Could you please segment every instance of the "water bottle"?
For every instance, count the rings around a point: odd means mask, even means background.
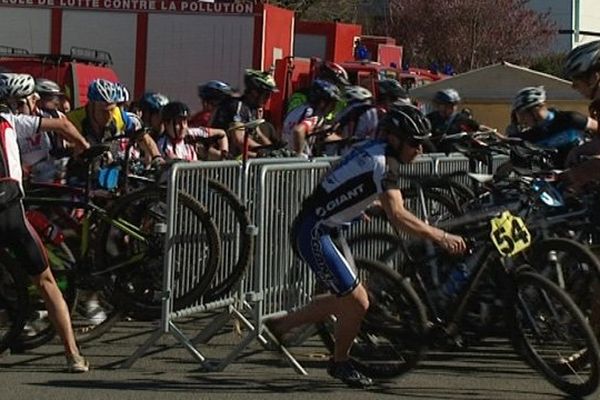
[[[448,298],[454,298],[459,291],[463,288],[468,279],[468,266],[464,263],[457,263],[454,267],[450,273],[448,278],[445,282],[440,289],[444,295]]]

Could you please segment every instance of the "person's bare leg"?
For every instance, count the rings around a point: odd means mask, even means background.
[[[352,292],[342,297],[330,294],[317,296],[307,305],[282,317],[276,318],[269,320],[269,327],[277,337],[298,326],[307,324],[316,323],[323,321],[331,315],[335,315],[337,319],[335,336],[336,340],[336,345],[334,357],[335,361],[340,361],[347,360],[350,347],[360,328],[361,323],[369,306],[368,295],[361,283]]]
[[[77,346],[72,328],[69,311],[50,269],[46,268],[42,273],[32,278],[33,283],[37,286],[45,303],[50,318],[57,332],[63,343],[66,355],[78,355],[79,351]]]
[[[369,301],[367,291],[360,283],[351,293],[343,297],[339,298],[338,307],[338,312],[336,312],[337,321],[335,329],[335,342],[334,361],[337,362],[349,360],[349,354],[351,346],[359,331],[365,315],[369,307]]]

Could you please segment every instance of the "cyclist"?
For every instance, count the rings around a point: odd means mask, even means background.
[[[360,86],[346,86],[344,96],[347,106],[337,115],[334,123],[339,125],[337,129],[345,138],[354,138],[359,139],[374,138],[377,130],[378,118],[377,108],[373,104],[373,94],[367,89]]]
[[[233,90],[230,85],[222,81],[216,80],[212,80],[203,84],[198,87],[198,95],[202,101],[202,110],[191,117],[188,123],[190,127],[210,127],[212,123],[213,118],[216,111],[222,103],[230,99],[233,95]]]
[[[196,161],[200,159],[216,160],[220,160],[227,157],[228,153],[228,141],[224,131],[217,129],[204,127],[194,128],[188,128],[188,122],[190,115],[190,111],[187,105],[181,102],[173,101],[164,106],[161,113],[163,123],[165,127],[165,133],[158,139],[157,144],[162,154],[165,159],[180,159],[190,161]],[[206,148],[198,143],[194,143],[189,139],[195,137],[202,137],[206,138],[212,136],[220,136],[215,146],[211,146]]]
[[[156,140],[164,133],[164,127],[161,116],[161,111],[164,106],[169,103],[169,99],[163,94],[156,92],[146,92],[139,101],[139,105],[141,112],[141,118],[144,126],[150,128],[150,133],[153,139]]]
[[[600,40],[587,43],[577,47],[570,51],[566,59],[564,69],[565,76],[572,81],[572,87],[584,96],[592,101],[590,105],[590,116],[596,120],[600,120]]]
[[[585,142],[585,131],[596,131],[598,122],[577,112],[563,111],[546,107],[546,93],[543,87],[525,87],[519,91],[514,99],[512,108],[516,115],[519,125],[526,127],[517,136],[540,146],[558,149],[553,161],[556,166],[560,168],[572,165],[578,161],[573,159],[575,152],[570,152]]]
[[[351,256],[340,232],[340,228],[347,226],[360,217],[362,212],[374,201],[379,199],[391,222],[398,228],[420,237],[432,240],[451,253],[460,253],[466,250],[465,242],[461,237],[450,234],[425,223],[404,208],[402,194],[398,186],[400,165],[412,162],[422,151],[422,141],[430,136],[430,126],[427,120],[417,108],[410,106],[399,106],[391,109],[379,123],[381,140],[369,140],[356,145],[326,174],[310,196],[304,200],[302,207],[292,226],[291,238],[293,247],[321,281],[326,284],[332,293],[316,298],[306,306],[281,317],[267,321],[267,329],[277,339],[296,326],[323,321],[331,315],[336,315],[337,325],[335,330],[336,344],[334,354],[328,369],[330,375],[353,387],[368,387],[373,381],[355,369],[349,360],[350,347],[359,331],[361,322],[369,307],[368,296],[354,269]]]
[[[454,134],[462,132],[474,132],[481,129],[480,124],[468,116],[459,111],[458,107],[461,100],[459,93],[454,89],[444,89],[436,93],[432,100],[435,110],[427,115],[427,117],[431,123],[432,127],[432,141],[435,142],[445,135]],[[438,151],[450,152],[453,148],[443,145],[438,145]]]
[[[340,65],[336,63],[328,61],[320,63],[314,79],[317,80],[327,81],[335,85],[341,90],[346,86],[350,85],[348,75],[345,69]],[[294,109],[308,102],[311,86],[299,90],[294,93],[287,99],[285,108],[286,112],[286,116]],[[335,115],[345,107],[344,101],[340,100],[339,102],[326,118],[329,121],[333,121]]]
[[[48,259],[40,238],[26,219],[23,205],[20,199],[23,195],[21,163],[16,136],[31,137],[40,131],[56,131],[80,151],[90,147],[87,142],[66,118],[51,119],[32,115],[14,115],[19,99],[28,98],[35,90],[35,81],[30,74],[0,74],[0,133],[2,145],[0,151],[2,173],[4,184],[12,186],[19,194],[0,211],[0,243],[14,251],[44,299],[50,318],[63,342],[69,372],[87,372],[90,364],[79,352],[72,329],[69,311],[50,269]]]
[[[320,138],[309,138],[310,134],[324,125],[326,115],[332,111],[341,97],[338,87],[330,82],[316,79],[318,80],[313,81],[307,103],[294,109],[287,115],[283,125],[282,134],[282,138],[287,144],[288,148],[300,154],[310,157],[313,153],[313,147]],[[340,138],[336,135],[332,135],[331,138]]]
[[[115,157],[123,157],[127,142],[142,126],[138,117],[119,108],[116,103],[118,99],[114,83],[103,79],[95,79],[88,87],[88,103],[84,106],[74,110],[66,115],[69,119],[91,144],[99,144],[119,136],[124,136],[124,140],[110,142]],[[148,161],[163,162],[155,142],[149,134],[145,133],[137,137],[137,143]]]
[[[376,104],[382,114],[394,104],[400,104],[410,105],[411,102],[407,92],[397,80],[389,78],[376,81],[377,89],[377,93]]]
[[[243,124],[262,118],[263,108],[272,93],[278,92],[275,81],[269,73],[249,69],[245,71],[244,80],[245,87],[244,92],[240,98],[232,97],[220,105],[214,116],[212,126],[216,128],[226,130],[228,134],[231,155],[237,157],[243,153],[244,139],[245,132]],[[258,128],[252,134],[248,141],[250,147],[272,144],[270,139]]]

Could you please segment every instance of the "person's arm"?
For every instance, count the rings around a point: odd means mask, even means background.
[[[306,135],[308,132],[308,128],[306,124],[301,123],[296,125],[293,129],[293,140],[292,149],[299,154],[302,153],[305,146],[306,140]]]
[[[245,129],[243,126],[238,128],[233,128],[229,130],[231,141],[227,143],[229,147],[230,144],[232,148],[239,149],[241,154],[243,154],[244,148],[244,141]],[[250,137],[248,137],[248,142],[249,148],[257,147],[262,145],[257,142]],[[248,157],[256,157],[257,153],[250,150],[248,152]]]
[[[88,142],[79,132],[70,120],[66,118],[41,118],[40,125],[40,131],[54,131],[75,147],[76,151],[81,151],[90,147]]]
[[[147,133],[144,133],[137,141],[140,147],[144,152],[150,160],[154,161],[156,159],[163,159],[157,145],[153,138]]]
[[[600,133],[599,129],[598,128],[598,121],[592,118],[589,117],[588,116],[585,130],[594,134],[596,134]]]
[[[459,236],[447,233],[440,229],[429,225],[418,218],[404,207],[401,191],[397,189],[390,189],[382,193],[379,198],[384,209],[389,219],[396,228],[415,236],[425,239],[431,240],[439,245],[450,253],[463,253],[466,249],[466,245],[463,239]]]
[[[211,128],[206,128],[209,136],[221,136],[217,143],[218,147],[209,147],[207,153],[207,160],[222,160],[229,152],[229,144],[227,136],[224,130]]]

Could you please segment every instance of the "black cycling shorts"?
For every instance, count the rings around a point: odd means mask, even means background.
[[[4,210],[0,212],[0,244],[4,247],[8,248],[16,256],[20,265],[24,267],[27,272],[30,276],[36,276],[43,272],[49,265],[47,254],[44,246],[34,227],[26,220],[25,213],[21,200],[8,207]]]

